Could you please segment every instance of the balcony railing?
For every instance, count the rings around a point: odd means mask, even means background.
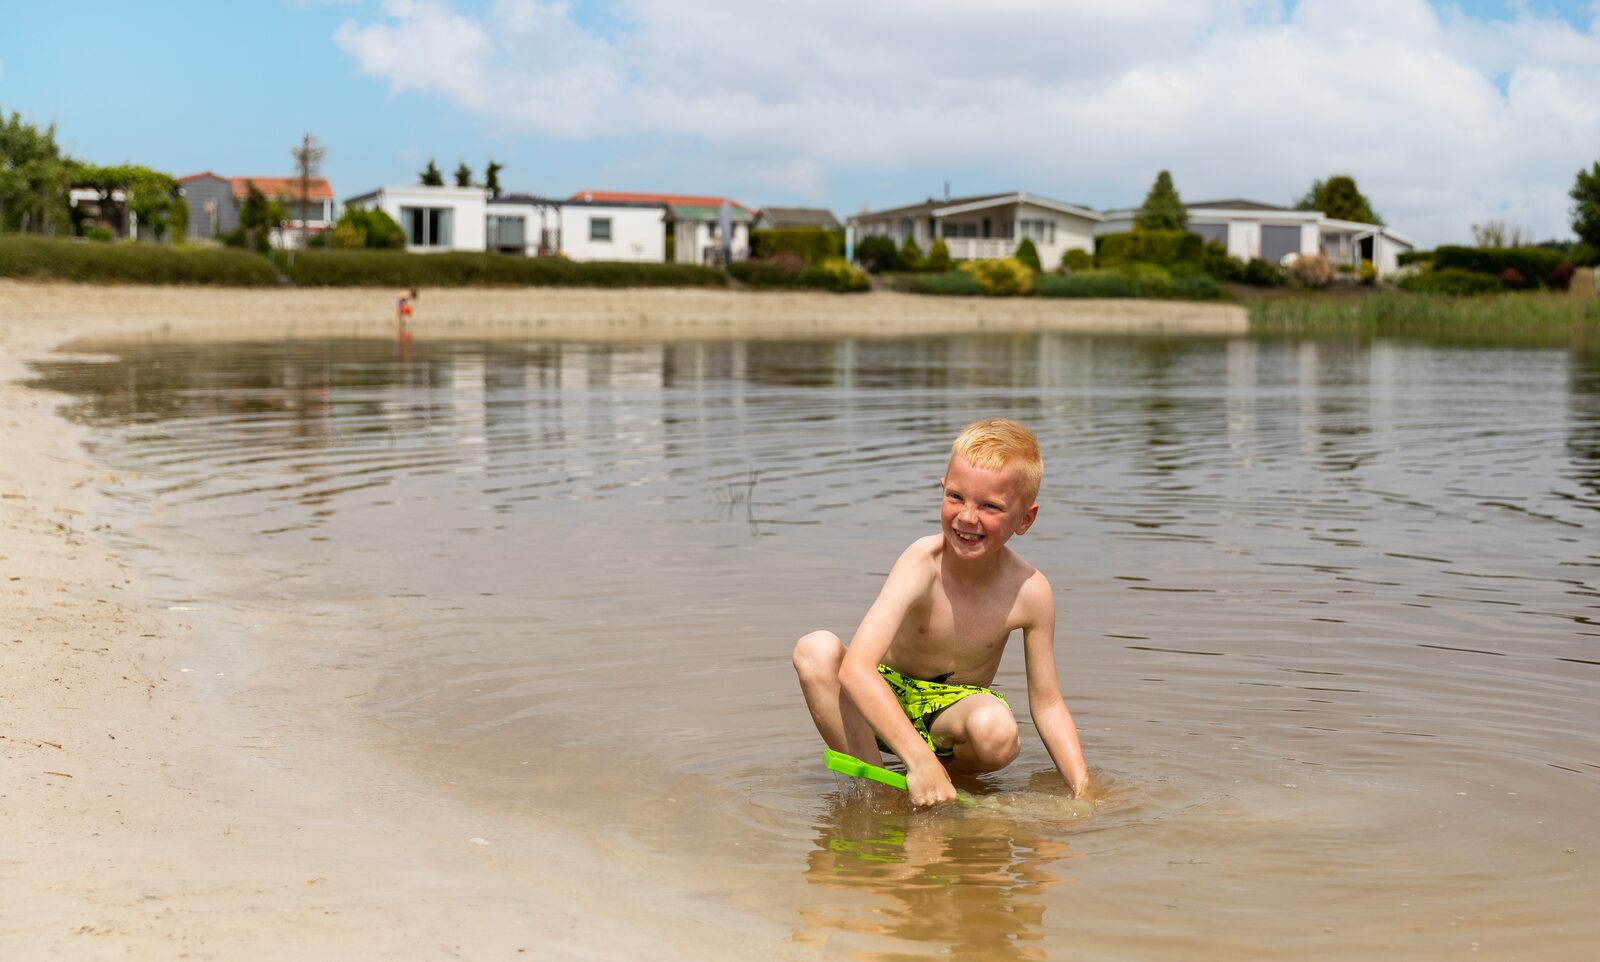
[[[1019,242],[1013,239],[1001,238],[981,238],[947,237],[943,239],[951,258],[959,260],[1008,258],[1013,255]]]

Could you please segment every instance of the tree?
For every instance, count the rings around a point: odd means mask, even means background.
[[[491,199],[498,198],[501,193],[501,187],[499,181],[499,174],[504,165],[499,164],[490,158],[486,167],[484,187],[489,193]]]
[[[1036,246],[1031,238],[1024,238],[1015,251],[1015,259],[1027,266],[1036,273],[1042,273],[1042,267]]]
[[[0,230],[25,231],[40,233],[66,233],[71,225],[68,191],[76,164],[64,156],[55,141],[55,129],[53,125],[42,130],[24,121],[19,113],[13,112],[8,120],[0,114]]]
[[[473,171],[464,161],[461,161],[456,169],[454,174],[455,184],[458,187],[471,187]]]
[[[433,159],[431,157],[424,171],[419,175],[421,185],[426,186],[444,186],[443,176]]]
[[[266,197],[253,181],[246,181],[247,195],[240,209],[239,222],[248,249],[265,252],[270,245],[270,232],[288,218],[288,212],[281,202]]]
[[[920,247],[916,242],[913,235],[908,234],[903,243],[900,250],[900,256],[901,264],[904,269],[913,271],[920,270],[923,266],[923,257]]]
[[[187,206],[180,193],[180,183],[171,175],[139,165],[104,166],[76,164],[70,185],[75,188],[96,191],[102,220],[123,221],[127,212],[133,214],[142,234],[162,241],[169,232],[181,234],[187,222]]]
[[[1530,245],[1530,239],[1521,228],[1503,221],[1489,221],[1482,225],[1476,224],[1471,225],[1475,246],[1485,248],[1514,248]]]
[[[290,152],[294,160],[299,190],[299,216],[301,223],[302,246],[307,246],[309,234],[308,215],[310,184],[320,174],[320,164],[326,152],[312,134],[306,132],[300,144]]]
[[[1295,203],[1295,209],[1319,211],[1333,219],[1378,225],[1383,225],[1383,221],[1372,208],[1368,199],[1361,194],[1353,177],[1341,174],[1329,177],[1326,181],[1314,180],[1310,190]]]
[[[1596,161],[1590,170],[1579,169],[1574,185],[1569,194],[1573,202],[1571,212],[1573,229],[1583,243],[1591,249],[1600,249],[1600,161]]]
[[[1173,184],[1170,172],[1161,170],[1134,219],[1135,230],[1187,230],[1188,212]]]

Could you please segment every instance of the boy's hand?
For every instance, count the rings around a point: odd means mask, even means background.
[[[910,798],[914,806],[920,808],[928,808],[953,801],[957,798],[957,794],[944,767],[936,762],[932,764],[908,769],[907,778],[907,785]]]

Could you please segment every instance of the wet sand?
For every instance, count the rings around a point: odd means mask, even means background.
[[[747,958],[752,943],[781,958],[781,933],[755,921],[713,928],[696,921],[689,899],[630,878],[625,858],[599,865],[556,818],[536,819],[527,839],[483,839],[473,813],[323,736],[328,728],[272,723],[191,682],[204,647],[181,611],[158,610],[141,595],[140,576],[117,559],[95,514],[101,487],[118,481],[93,465],[80,446],[85,432],[54,414],[59,398],[22,386],[27,362],[76,337],[223,339],[389,334],[390,291],[255,291],[81,286],[0,282],[0,417],[8,444],[0,471],[0,591],[5,599],[0,752],[11,774],[0,796],[0,876],[10,897],[0,904],[0,945],[8,958],[606,958],[655,956],[666,936],[702,958]],[[1223,334],[1244,330],[1244,311],[1230,306],[1131,302],[1063,302],[676,291],[423,291],[416,326],[418,339],[480,337],[604,339],[931,333],[971,330],[1061,330]]]

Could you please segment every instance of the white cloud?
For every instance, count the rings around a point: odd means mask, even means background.
[[[1314,177],[1351,172],[1391,224],[1428,242],[1462,238],[1475,220],[1506,219],[1543,236],[1567,234],[1566,192],[1576,171],[1600,153],[1600,17],[1585,29],[1525,11],[1493,24],[1416,0],[1300,0],[1290,13],[1271,0],[1069,0],[1065,2],[937,0],[812,0],[802,6],[727,0],[620,0],[610,8],[619,28],[604,34],[581,26],[568,3],[506,0],[469,15],[444,0],[389,0],[378,20],[345,22],[335,38],[365,74],[387,80],[392,92],[436,94],[501,130],[579,141],[616,137],[621,151],[661,138],[690,139],[780,194],[829,202],[842,209],[909,202],[919,191],[863,198],[831,196],[829,173],[917,171],[983,171],[994,183],[1108,205],[1137,203],[1158,168],[1170,168],[1188,198],[1239,196],[1282,202],[1301,193]]]

